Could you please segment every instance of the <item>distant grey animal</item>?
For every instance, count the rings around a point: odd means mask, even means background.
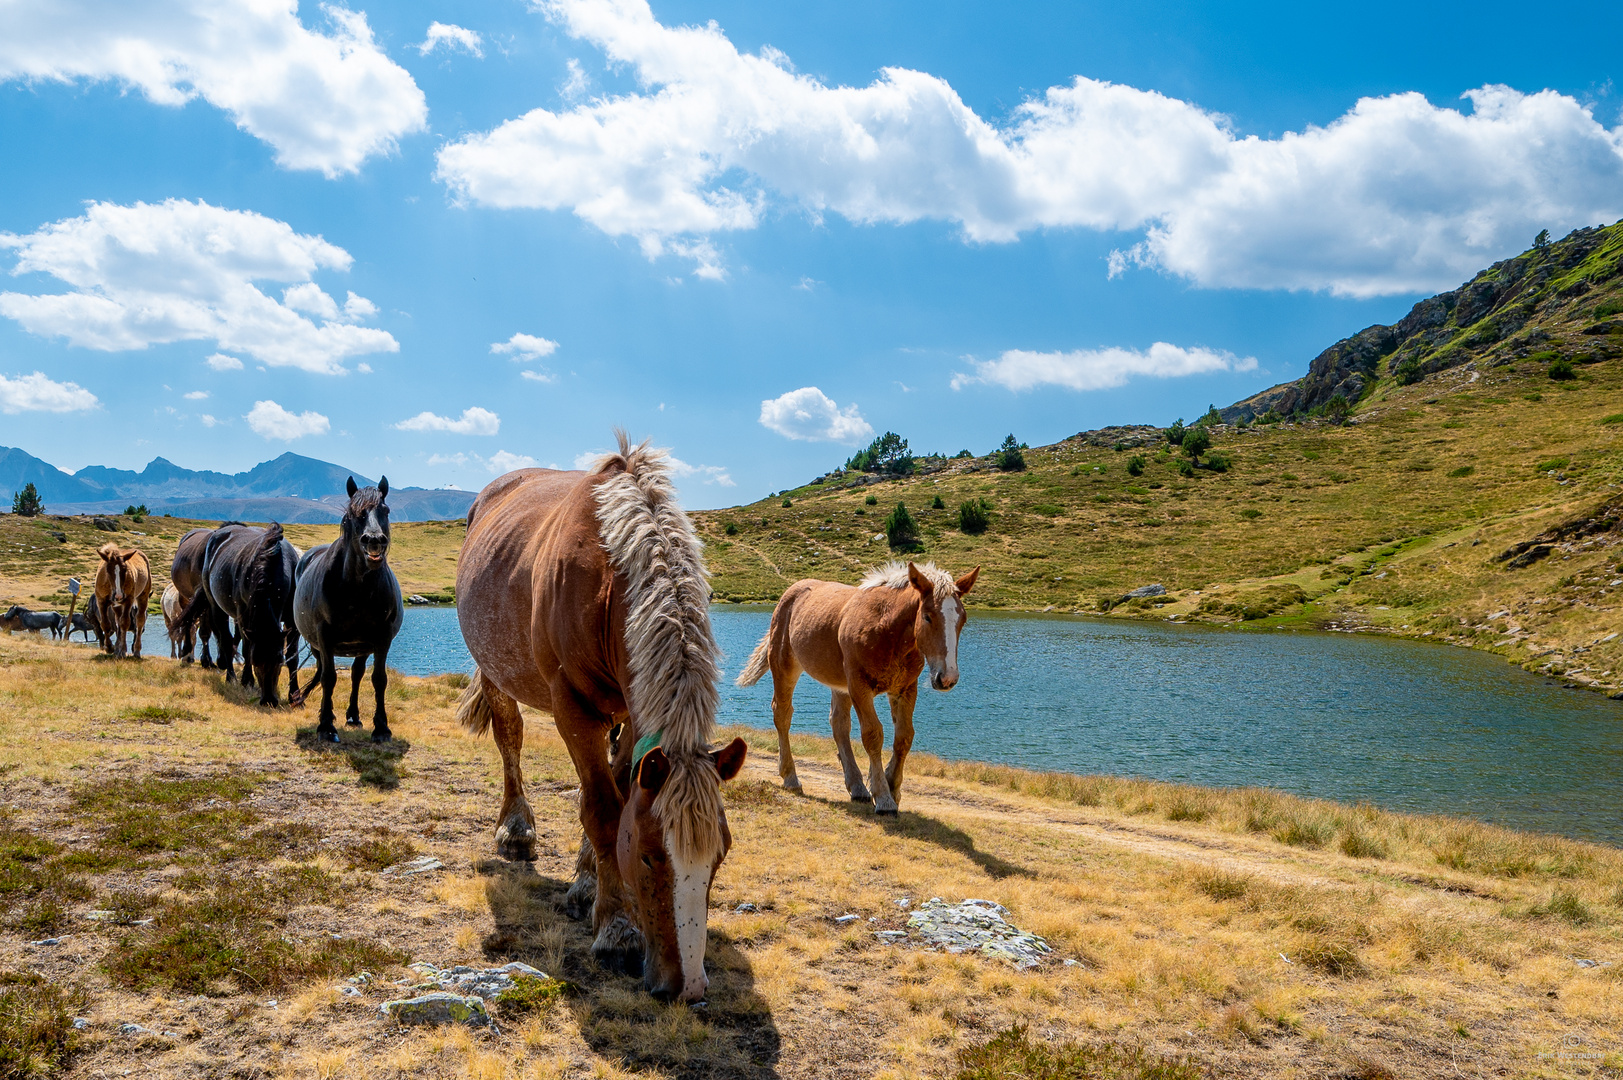
[[[59,612],[32,612],[17,603],[0,615],[0,629],[12,631],[49,631],[53,639],[61,638],[63,634],[64,619]]]

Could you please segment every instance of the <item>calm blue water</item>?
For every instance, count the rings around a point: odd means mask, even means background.
[[[1018,616],[975,611],[960,642],[961,683],[948,694],[922,688],[915,717],[915,749],[949,757],[1081,773],[1111,773],[1212,785],[1262,785],[1301,794],[1413,811],[1448,813],[1588,839],[1623,842],[1623,703],[1562,687],[1481,653],[1438,645],[1345,634],[1238,630],[1056,616]],[[731,682],[770,621],[769,607],[713,607],[713,625],[726,656],[721,721],[771,729],[770,678],[745,691]],[[410,608],[389,664],[411,675],[473,670],[452,608]],[[827,736],[829,691],[803,677],[796,693],[796,730]]]

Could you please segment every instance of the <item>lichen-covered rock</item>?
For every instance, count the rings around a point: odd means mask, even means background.
[[[1007,909],[991,900],[967,899],[956,905],[948,904],[938,897],[927,901],[907,917],[909,930],[931,946],[953,953],[977,952],[985,956],[1006,960],[1018,968],[1036,967],[1052,952],[1042,937],[1020,930],[1006,921]]]
[[[423,1025],[430,1026],[457,1023],[475,1027],[488,1026],[491,1022],[483,1000],[474,994],[466,996],[442,991],[437,991],[411,998],[385,1002],[379,1008],[385,1018],[404,1025]]]
[[[545,973],[523,962],[513,962],[498,968],[475,968],[461,964],[444,970],[422,961],[410,966],[425,977],[425,981],[415,988],[424,989],[432,988],[462,995],[474,995],[487,1002],[515,985],[515,978],[526,976],[546,978]]]

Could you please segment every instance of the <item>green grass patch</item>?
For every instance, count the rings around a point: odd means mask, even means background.
[[[1623,424],[1623,413],[1614,413],[1603,417],[1598,421],[1603,425],[1608,425]]]
[[[1534,470],[1540,473],[1565,469],[1569,464],[1569,459],[1563,455],[1543,460],[1535,464]]]
[[[75,985],[64,986],[47,982],[35,973],[0,972],[0,1080],[27,1080],[60,1074],[67,1066],[76,1048],[78,1035],[73,1026],[74,1014],[83,1010],[89,1001],[85,992]]]
[[[574,996],[578,991],[575,985],[564,980],[545,976],[520,975],[514,978],[512,986],[500,992],[494,1000],[501,1014],[505,1016],[521,1016],[547,1011],[567,997]]]
[[[344,848],[351,869],[359,868],[380,871],[388,867],[412,858],[417,854],[417,848],[409,839],[385,826],[375,826],[368,837],[346,844]]]
[[[189,709],[171,706],[157,705],[149,705],[127,708],[118,714],[118,720],[160,724],[170,724],[176,721],[200,721],[208,719],[201,714]]]
[[[983,1044],[963,1050],[958,1054],[958,1068],[952,1080],[1133,1080],[1203,1080],[1210,1075],[1206,1068],[1188,1059],[1164,1057],[1141,1046],[1111,1042],[1095,1044],[1032,1042],[1025,1025],[1015,1025]]]
[[[1465,465],[1449,471],[1447,475],[1451,478],[1462,478],[1472,475],[1475,471],[1474,466],[1469,465]]]
[[[1238,512],[1240,517],[1247,520],[1254,520],[1262,516],[1262,511],[1254,508],[1245,508]]]
[[[71,796],[75,811],[100,818],[109,825],[94,849],[89,849],[79,861],[84,869],[140,865],[146,857],[194,852],[216,857],[259,819],[251,810],[238,804],[265,779],[254,774],[222,774],[194,777],[167,771],[136,779],[114,778],[80,785]]]
[[[1064,508],[1056,504],[1046,503],[1037,504],[1032,507],[1032,512],[1043,516],[1056,517],[1064,514]]]

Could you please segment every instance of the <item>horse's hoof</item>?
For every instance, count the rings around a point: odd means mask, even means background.
[[[643,971],[643,943],[641,933],[624,914],[614,916],[598,935],[592,946],[593,959],[610,971],[639,978]]]
[[[874,812],[876,817],[895,817],[899,816],[899,809],[895,807],[889,808],[876,808]]]
[[[569,918],[579,921],[588,917],[595,902],[597,885],[595,877],[582,876],[572,884],[564,899],[564,911]]]
[[[855,793],[850,796],[851,801],[855,803],[870,804],[874,801],[870,793]]]
[[[335,729],[318,729],[316,733],[317,740],[334,744],[340,743],[339,737]]]
[[[385,743],[392,740],[392,733],[389,729],[385,728],[380,730],[374,729],[370,740],[375,743]]]
[[[362,721],[357,717],[346,717],[345,724],[346,727],[362,727]]]
[[[802,791],[802,785],[797,776],[791,775],[783,780],[783,787],[786,791],[797,792]]]
[[[496,847],[499,854],[508,859],[533,862],[536,837],[533,826],[521,817],[515,816],[497,830],[496,837]]]

